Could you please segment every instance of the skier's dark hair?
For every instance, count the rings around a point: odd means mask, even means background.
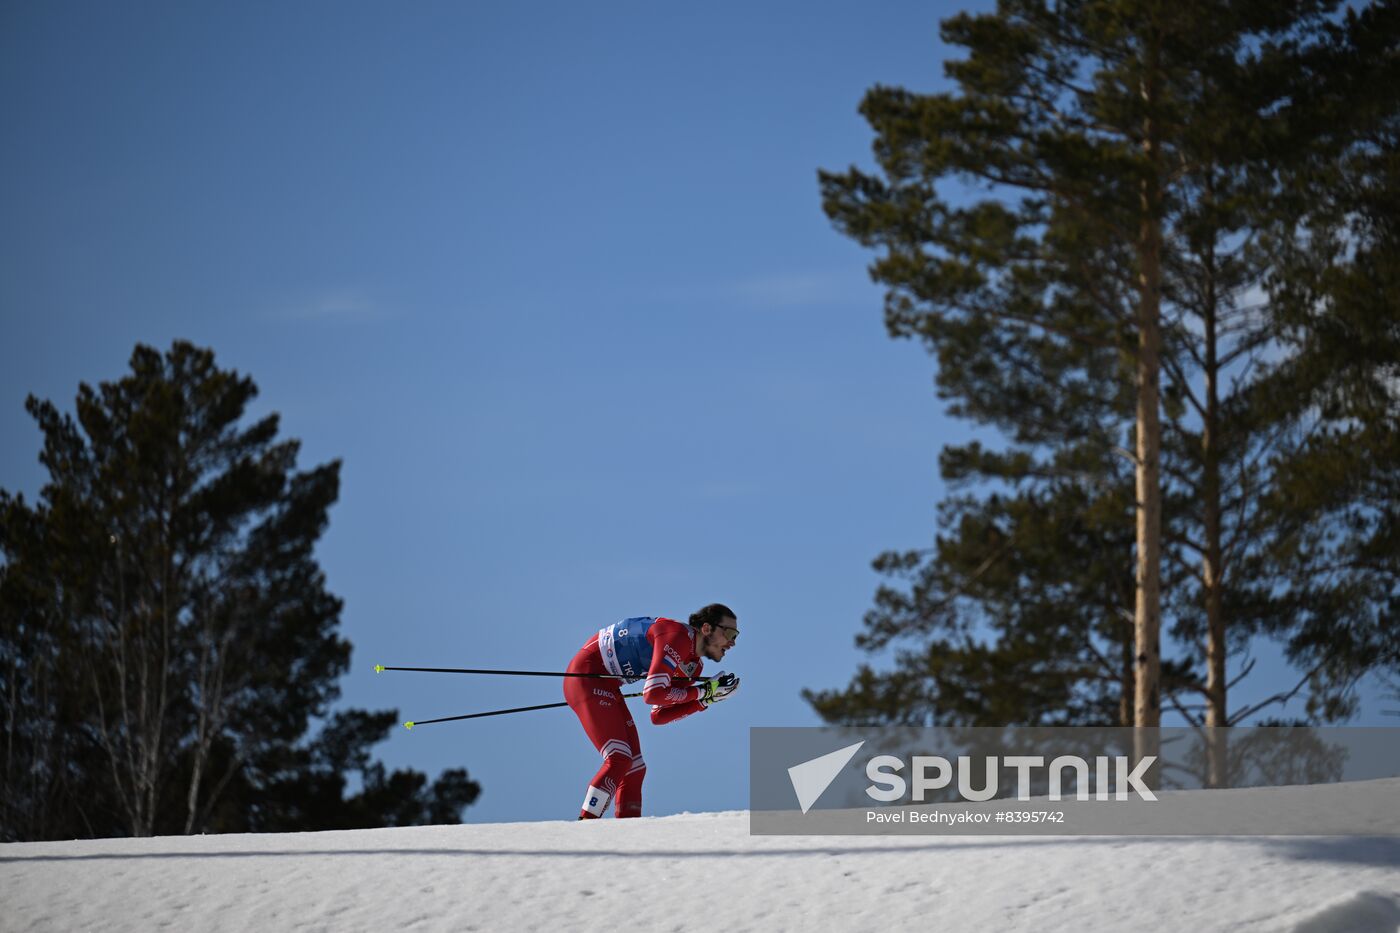
[[[718,627],[721,621],[726,618],[737,619],[736,613],[723,604],[714,603],[706,606],[698,610],[689,617],[688,624],[697,629],[708,623],[713,627]]]

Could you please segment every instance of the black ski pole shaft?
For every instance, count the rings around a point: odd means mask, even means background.
[[[532,676],[628,679],[628,675],[605,673],[534,671],[512,670],[411,667],[375,665],[374,669],[377,674],[386,671],[426,672],[443,673],[501,675]],[[694,679],[676,675],[672,680],[687,680]]]
[[[411,729],[417,725],[478,718],[567,706],[566,701],[553,703],[492,711],[420,721],[409,721],[404,723],[405,728]],[[641,696],[641,693],[622,694],[628,698]]]

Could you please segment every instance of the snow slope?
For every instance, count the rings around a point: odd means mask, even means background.
[[[298,834],[173,837],[0,845],[0,930],[294,930],[706,930],[824,930],[892,929],[978,930],[1301,931],[1312,933],[1395,931],[1400,925],[1400,838],[1258,838],[794,837],[750,836],[746,811],[612,821],[485,824]]]

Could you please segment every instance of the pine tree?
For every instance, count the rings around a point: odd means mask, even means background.
[[[885,318],[892,335],[922,338],[939,357],[938,385],[952,412],[1001,429],[1012,445],[999,459],[979,454],[971,471],[944,468],[949,479],[981,479],[1026,509],[1059,500],[1075,482],[1090,500],[1123,482],[1105,454],[1115,449],[1133,467],[1126,519],[1134,523],[1133,637],[1128,674],[1136,725],[1157,725],[1159,685],[1179,710],[1181,691],[1201,691],[1209,724],[1227,724],[1225,658],[1256,633],[1283,635],[1297,622],[1273,595],[1289,568],[1246,561],[1270,520],[1271,481],[1259,482],[1257,463],[1290,462],[1300,427],[1284,405],[1260,406],[1260,389],[1285,332],[1282,305],[1272,299],[1301,201],[1291,188],[1299,166],[1319,164],[1350,146],[1356,124],[1307,99],[1317,75],[1350,60],[1352,80],[1385,56],[1354,54],[1359,28],[1339,37],[1329,3],[1002,2],[994,15],[956,17],[944,23],[944,39],[969,49],[967,59],[947,65],[959,92],[932,96],[876,87],[861,108],[874,129],[881,173],[821,174],[825,208],[840,230],[883,253],[871,272],[889,288]],[[966,630],[982,616],[1008,653],[1021,643],[1095,645],[1080,673],[1081,688],[1103,675],[1122,633],[1112,628],[1112,572],[1082,599],[1084,622],[1017,609],[1006,597],[1031,600],[1084,579],[1084,552],[1062,524],[1061,562],[1003,582],[979,560],[1021,561],[1018,538],[999,557],[984,546],[977,559],[977,531],[942,537],[908,598],[883,588],[862,643],[876,650],[897,636]],[[848,691],[810,695],[824,715],[838,718],[901,702],[882,691],[897,683],[904,698],[932,684],[943,716],[966,717],[949,698],[953,681],[982,688],[981,716],[999,716],[990,689],[1039,695],[1024,679],[1064,678],[1075,652],[1010,655],[963,670],[954,664],[958,645],[927,644],[929,657],[905,655],[887,682],[865,667]],[[1051,706],[1052,690],[1014,719],[1033,722],[1073,712],[1101,722],[1103,706]],[[1187,656],[1158,668],[1159,611],[1164,602]],[[962,207],[944,196],[949,179],[972,181],[986,195]],[[1122,525],[1098,521],[1099,542],[1122,549]],[[920,561],[907,554],[876,565],[909,574]],[[1159,555],[1166,558],[1165,601],[1157,589]],[[945,509],[945,529],[969,508]]]
[[[1248,572],[1291,581],[1278,596],[1297,623],[1284,633],[1289,658],[1309,672],[1313,688],[1309,710],[1315,715],[1341,719],[1355,710],[1354,685],[1370,671],[1393,677],[1400,668],[1400,506],[1400,209],[1400,3],[1379,3],[1348,14],[1312,85],[1299,95],[1299,105],[1330,145],[1299,166],[1292,176],[1296,189],[1308,192],[1287,223],[1300,234],[1279,237],[1280,268],[1273,287],[1286,353],[1269,367],[1252,398],[1255,408],[1290,426],[1291,453],[1274,464],[1274,483],[1265,501],[1261,540]]]
[[[312,717],[325,717],[349,661],[350,645],[336,634],[341,606],[312,555],[339,489],[339,462],[297,471],[298,442],[279,439],[276,414],[244,425],[244,414],[257,389],[250,378],[217,367],[212,352],[178,341],[167,354],[139,345],[122,380],[80,388],[73,417],[32,396],[26,405],[45,435],[41,461],[50,474],[37,506],[0,490],[0,678],[6,705],[3,832],[6,838],[192,832],[209,827],[244,828],[259,823],[250,813],[279,781],[295,783],[318,768],[316,750],[327,743],[355,756],[387,733],[394,715],[343,714],[319,740],[304,740]],[[419,775],[401,771],[392,792],[377,805],[431,809]],[[444,779],[444,799],[464,806],[476,793],[464,774]],[[230,788],[239,790],[244,811],[229,813]],[[362,819],[384,819],[383,808]]]

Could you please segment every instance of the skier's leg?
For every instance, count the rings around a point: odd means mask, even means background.
[[[629,737],[628,724],[631,720],[620,692],[614,687],[579,683],[586,678],[569,678],[564,687],[565,698],[580,720],[588,736],[603,757],[603,763],[595,774],[585,794],[579,819],[596,818],[602,816],[632,765],[636,732],[633,726]]]
[[[617,787],[615,816],[619,818],[640,817],[642,808],[642,785],[646,772],[646,766],[640,750],[639,735],[633,720],[629,715],[626,725],[633,752],[629,767]]]

